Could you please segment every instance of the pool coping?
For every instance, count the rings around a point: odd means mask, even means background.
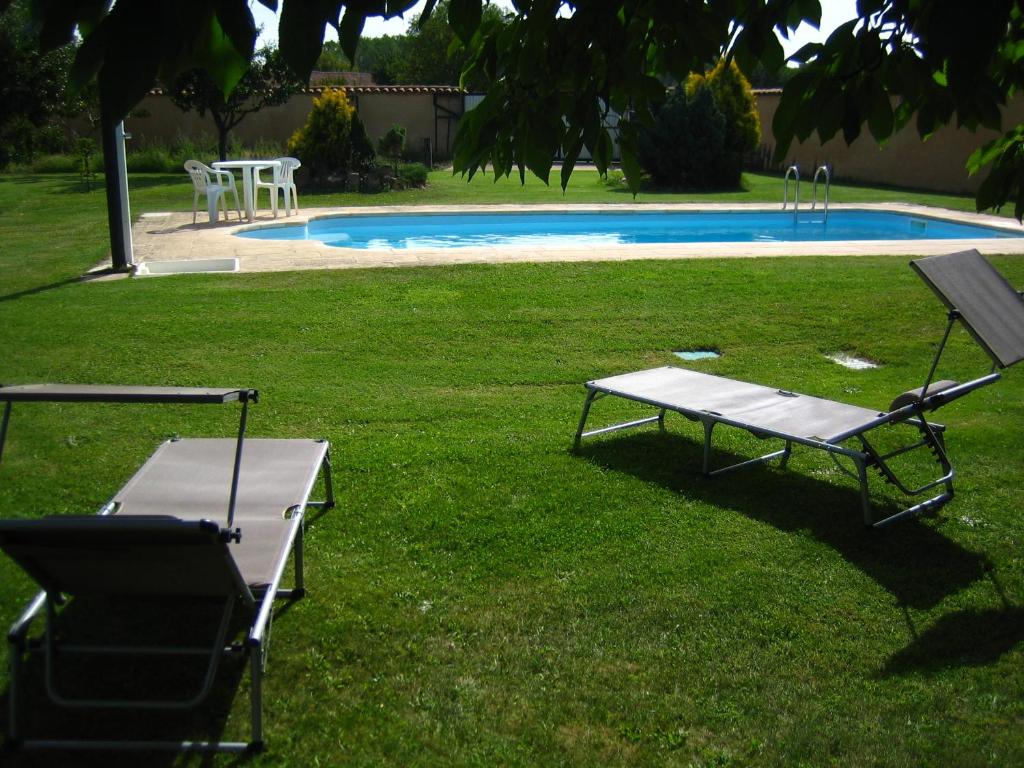
[[[132,227],[135,263],[237,259],[239,272],[253,272],[466,264],[577,261],[620,261],[642,259],[746,258],[800,256],[931,255],[973,248],[987,254],[1024,253],[1024,228],[1013,219],[906,203],[831,204],[829,210],[857,210],[888,211],[993,227],[1020,233],[1020,237],[994,239],[869,241],[642,244],[617,245],[598,248],[588,245],[577,247],[556,246],[383,249],[340,248],[309,240],[264,240],[234,237],[239,230],[303,223],[316,218],[338,215],[567,212],[667,212],[778,211],[780,207],[757,203],[735,204],[670,204],[630,203],[622,204],[454,205],[418,205],[356,206],[303,209],[298,215],[274,217],[262,211],[254,222],[220,221],[212,225],[204,222],[203,212],[194,226],[191,213],[144,213]]]

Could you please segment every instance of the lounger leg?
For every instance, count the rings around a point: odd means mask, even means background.
[[[862,508],[865,526],[870,528],[873,524],[873,518],[871,508],[868,481],[866,459],[861,457],[851,457],[856,467],[859,482]]]
[[[711,453],[712,437],[712,433],[716,422],[709,419],[702,419],[705,436],[703,454],[703,463],[702,472],[706,477],[712,474],[710,468]]]
[[[785,443],[785,447],[781,455],[779,467],[784,470],[787,467],[788,461],[792,451],[792,442],[787,440]]]
[[[25,650],[23,637],[9,639],[9,702],[7,729],[7,742],[12,745],[17,745],[20,739],[19,705],[22,658]]]
[[[263,650],[261,642],[250,646],[251,686],[251,737],[250,748],[254,751],[262,751],[263,747],[262,720],[262,683],[263,661]]]
[[[575,437],[574,444],[574,450],[578,450],[581,444],[581,440],[588,416],[590,408],[597,394],[597,390],[589,389],[585,401]]]
[[[8,400],[5,404],[2,420],[0,420],[0,460],[2,458],[12,407],[12,402]]]
[[[22,737],[21,710],[21,700],[22,680],[21,669],[24,656],[27,650],[27,635],[31,623],[43,608],[46,602],[46,592],[38,592],[8,632],[9,650],[9,717],[7,725],[7,736],[9,744],[18,744]]]
[[[326,495],[324,506],[325,509],[330,509],[334,507],[335,503],[332,474],[332,464],[329,446],[322,466],[322,471],[324,480]]]
[[[297,598],[304,596],[304,562],[303,558],[304,538],[304,524],[299,526],[297,533],[294,552],[295,570],[295,585],[292,591],[292,597]]]

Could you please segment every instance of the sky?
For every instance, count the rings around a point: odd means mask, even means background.
[[[824,41],[835,28],[856,16],[856,0],[822,0],[822,22],[819,30],[804,23],[788,40],[781,40],[787,57],[807,43]],[[426,1],[421,0],[405,14],[405,18],[398,17],[387,20],[376,18],[369,19],[364,29],[364,36],[375,37],[404,34],[410,21],[416,19]],[[277,41],[277,20],[274,13],[255,0],[249,0],[257,26],[263,28],[257,47]],[[338,39],[332,27],[328,26],[327,39]],[[507,0],[498,0],[497,5],[505,7],[512,7]]]

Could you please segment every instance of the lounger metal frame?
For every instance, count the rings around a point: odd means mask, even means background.
[[[237,595],[226,599],[215,636],[209,647],[100,646],[58,645],[56,638],[57,608],[65,599],[59,594],[48,595],[44,589],[34,597],[8,631],[9,655],[9,707],[6,738],[9,745],[26,750],[68,750],[208,752],[250,752],[263,750],[262,685],[270,639],[274,600],[301,598],[304,594],[304,525],[306,509],[330,509],[335,505],[329,445],[324,440],[325,447],[318,473],[312,476],[302,498],[307,500],[286,511],[289,527],[284,551],[292,553],[294,561],[294,587],[281,587],[288,557],[279,558],[269,586],[255,594],[240,576],[229,554],[227,564],[236,574]],[[45,686],[48,697],[62,707],[176,710],[191,709],[204,701],[212,690],[220,659],[227,654],[247,654],[250,668],[250,740],[244,741],[24,739],[22,723],[22,666],[27,652],[44,654]],[[78,654],[98,654],[210,656],[199,692],[185,700],[69,699],[58,692],[56,656],[60,651]],[[219,530],[223,541],[238,540],[240,531],[231,529],[234,518],[248,403],[258,401],[256,389],[217,390],[49,385],[34,385],[27,387],[0,387],[0,400],[6,401],[0,428],[0,457],[2,453],[13,402],[202,403],[242,402],[242,408],[233,464],[227,526]],[[244,643],[225,645],[230,618],[237,601],[254,615]],[[41,613],[46,613],[41,641],[28,638],[32,623]],[[325,500],[308,501],[318,475],[324,479]],[[98,511],[98,517],[116,514],[119,504],[112,499]]]
[[[854,430],[826,441],[758,427],[711,412],[682,407],[605,388],[595,381],[586,383],[587,393],[573,446],[578,450],[584,438],[656,423],[664,432],[666,412],[672,411],[701,424],[704,432],[702,473],[709,478],[778,459],[784,469],[795,444],[823,450],[834,457],[843,456],[853,461],[855,469],[852,473],[837,462],[837,467],[858,480],[864,522],[866,526],[881,527],[940,507],[952,498],[955,471],[946,451],[943,436],[945,426],[928,421],[924,414],[944,403],[998,380],[1001,375],[993,373],[886,413]],[[711,468],[713,430],[719,423],[742,429],[761,439],[779,439],[785,443],[782,449],[716,469]],[[609,394],[659,408],[657,415],[584,432],[592,403]],[[876,467],[886,480],[909,496],[918,496],[940,485],[946,487],[942,493],[881,519],[876,519],[871,505],[868,470]],[[916,488],[907,487],[891,466],[889,460],[919,448],[928,448],[933,452],[942,472],[939,477]],[[880,453],[868,439],[867,434],[877,428],[894,424],[908,424],[919,429],[922,438],[888,453]],[[860,450],[841,444],[853,439],[859,440]]]
[[[929,274],[928,267],[913,261],[912,266],[947,306],[947,323],[923,386],[896,399],[888,412],[879,412],[878,416],[842,433],[822,439],[768,429],[710,411],[690,408],[602,385],[600,380],[585,383],[587,391],[574,442],[577,451],[585,438],[655,423],[664,432],[666,412],[672,411],[703,425],[704,434],[702,471],[705,476],[712,477],[777,459],[784,469],[795,444],[827,451],[840,469],[858,481],[864,522],[866,526],[878,528],[939,508],[953,498],[956,472],[946,451],[943,425],[928,421],[926,414],[960,397],[1000,379],[997,367],[1013,364],[1018,360],[999,353],[950,301]],[[953,327],[959,320],[994,362],[988,374],[962,384],[947,382],[933,385],[933,380]],[[773,438],[785,442],[782,449],[717,469],[711,467],[712,432],[719,423],[745,430],[762,439]],[[598,399],[610,394],[657,408],[657,415],[585,431],[591,406]],[[877,519],[871,506],[868,471],[872,468],[909,498],[919,496],[941,486],[941,492],[891,515]],[[930,450],[940,470],[939,476],[917,487],[909,487],[892,467],[890,460],[918,449]],[[867,437],[872,431],[887,425],[907,425],[917,429],[920,438],[887,453],[880,452]],[[949,259],[982,260],[976,251],[950,255]],[[850,459],[855,467],[852,472],[838,462],[838,456]],[[845,444],[857,440],[857,448]],[[779,389],[779,395],[793,395]],[[1011,291],[1023,298],[1024,292]]]

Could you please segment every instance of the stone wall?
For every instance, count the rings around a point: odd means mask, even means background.
[[[871,184],[894,185],[941,192],[974,193],[982,177],[969,177],[965,169],[966,158],[978,146],[997,135],[991,131],[972,132],[948,126],[937,131],[930,139],[922,143],[912,123],[879,148],[867,130],[849,147],[840,135],[823,145],[815,138],[792,146],[783,167],[796,163],[808,180],[821,163],[831,163],[836,179]],[[373,143],[396,123],[407,129],[407,155],[425,160],[425,143],[429,139],[433,162],[449,162],[459,115],[475,100],[448,86],[350,86],[345,88],[358,110]],[[174,140],[179,134],[196,137],[203,133],[217,136],[211,117],[201,118],[194,112],[184,114],[161,92],[154,92],[140,104],[140,111],[146,116],[127,119],[126,126],[137,142]],[[281,107],[268,108],[249,116],[231,134],[247,144],[268,139],[283,144],[305,121],[313,101],[321,89],[308,89]],[[783,172],[767,162],[775,148],[770,126],[781,96],[777,90],[756,91],[764,141],[758,156],[767,171]],[[1007,125],[1024,121],[1024,97],[1012,102],[1005,115]]]
[[[406,146],[409,155],[418,159],[423,158],[425,141],[429,139],[435,162],[451,158],[451,143],[457,123],[455,116],[462,115],[464,98],[457,89],[443,86],[355,86],[346,88],[349,98],[356,106],[373,144],[395,124],[403,126],[407,131]],[[216,138],[216,128],[210,116],[201,117],[194,111],[183,114],[162,91],[154,91],[139,104],[136,111],[140,116],[125,120],[126,129],[140,146],[154,142],[169,143],[181,135],[196,138],[203,134]],[[322,89],[316,88],[297,94],[284,106],[266,108],[248,116],[231,132],[231,136],[247,144],[268,140],[284,145],[292,134],[305,123],[314,99]]]
[[[882,146],[878,145],[865,126],[857,140],[848,147],[841,133],[823,145],[814,134],[806,143],[792,143],[783,166],[771,169],[782,173],[782,169],[795,163],[799,165],[801,176],[810,179],[818,166],[827,162],[833,166],[835,178],[869,184],[893,185],[931,191],[974,194],[984,177],[985,171],[973,177],[968,175],[964,164],[973,150],[997,136],[997,132],[981,129],[977,133],[951,126],[942,127],[925,142],[919,138],[913,119],[910,124],[892,137]],[[770,127],[781,96],[779,90],[756,92],[762,128],[763,142],[760,154],[762,158],[769,158],[776,148]],[[1024,97],[1010,103],[1004,113],[1004,126],[1024,121]]]

